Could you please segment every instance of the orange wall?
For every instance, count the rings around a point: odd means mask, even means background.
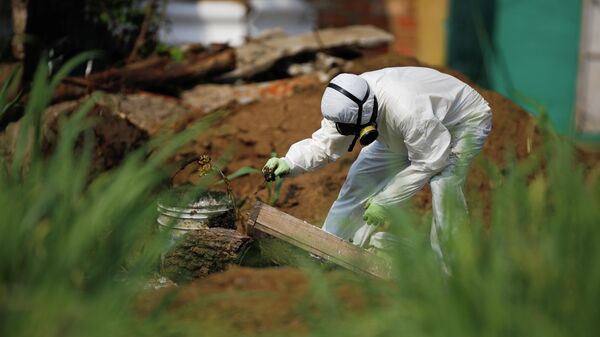
[[[416,13],[418,28],[416,34],[417,43],[415,56],[423,62],[434,65],[445,65],[447,44],[446,31],[446,24],[449,0],[416,0],[417,8]]]
[[[445,24],[448,0],[315,0],[311,0],[317,10],[319,27],[338,27],[356,24],[370,24],[389,31],[394,34],[396,39],[391,49],[403,55],[417,57],[424,62],[437,65],[444,64],[446,47]]]

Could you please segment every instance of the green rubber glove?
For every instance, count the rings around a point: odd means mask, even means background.
[[[365,220],[369,225],[384,226],[387,221],[387,212],[385,208],[372,202],[369,200],[365,205],[365,211],[363,216],[363,220]]]
[[[273,181],[275,177],[283,177],[290,174],[291,170],[289,165],[284,159],[280,158],[272,157],[274,158],[269,159],[263,168],[262,171],[267,181]]]

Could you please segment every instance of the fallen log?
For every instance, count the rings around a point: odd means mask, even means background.
[[[215,53],[202,54],[189,56],[183,62],[176,62],[167,56],[155,56],[142,61],[129,64],[122,68],[112,69],[89,76],[82,81],[102,86],[118,84],[147,84],[154,85],[158,82],[162,82],[183,79],[197,79],[212,73],[218,73],[233,68],[235,60],[235,55],[232,49],[229,48]]]
[[[174,81],[197,80],[229,71],[235,67],[235,51],[228,47],[220,47],[215,50],[204,52],[189,52],[181,62],[174,61],[167,55],[156,55],[140,61],[131,63],[119,68],[113,68],[83,77],[69,77],[63,80],[63,84],[58,87],[54,96],[54,101],[59,101],[63,97],[67,97],[95,90],[119,90],[129,87],[142,88],[159,86],[165,83],[169,84]]]
[[[202,228],[196,230],[190,231],[180,239],[174,247],[164,256],[161,268],[161,273],[176,282],[183,282],[203,277],[215,272],[223,271],[230,265],[239,263],[242,259],[250,246],[251,238],[232,229],[220,228]]]
[[[246,230],[252,237],[257,232],[264,233],[293,245],[319,257],[360,274],[368,275],[386,279],[390,279],[390,265],[387,261],[371,252],[363,249],[321,230],[321,229],[265,204],[258,202],[255,206],[249,219]]]

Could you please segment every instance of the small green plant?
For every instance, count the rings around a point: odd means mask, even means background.
[[[184,52],[182,48],[177,46],[169,46],[163,43],[159,43],[156,49],[156,52],[163,54],[168,54],[171,59],[172,60],[176,62],[181,62],[183,61],[185,57]]]
[[[257,173],[261,173],[261,171],[255,168],[248,166],[239,169],[235,172],[227,176],[227,180],[232,180],[248,175]]]

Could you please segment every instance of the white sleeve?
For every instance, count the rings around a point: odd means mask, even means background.
[[[337,130],[334,122],[324,119],[321,121],[321,128],[312,134],[312,137],[298,142],[291,146],[284,158],[290,165],[292,176],[315,170],[323,166],[340,158],[347,150],[354,136],[342,136]]]

